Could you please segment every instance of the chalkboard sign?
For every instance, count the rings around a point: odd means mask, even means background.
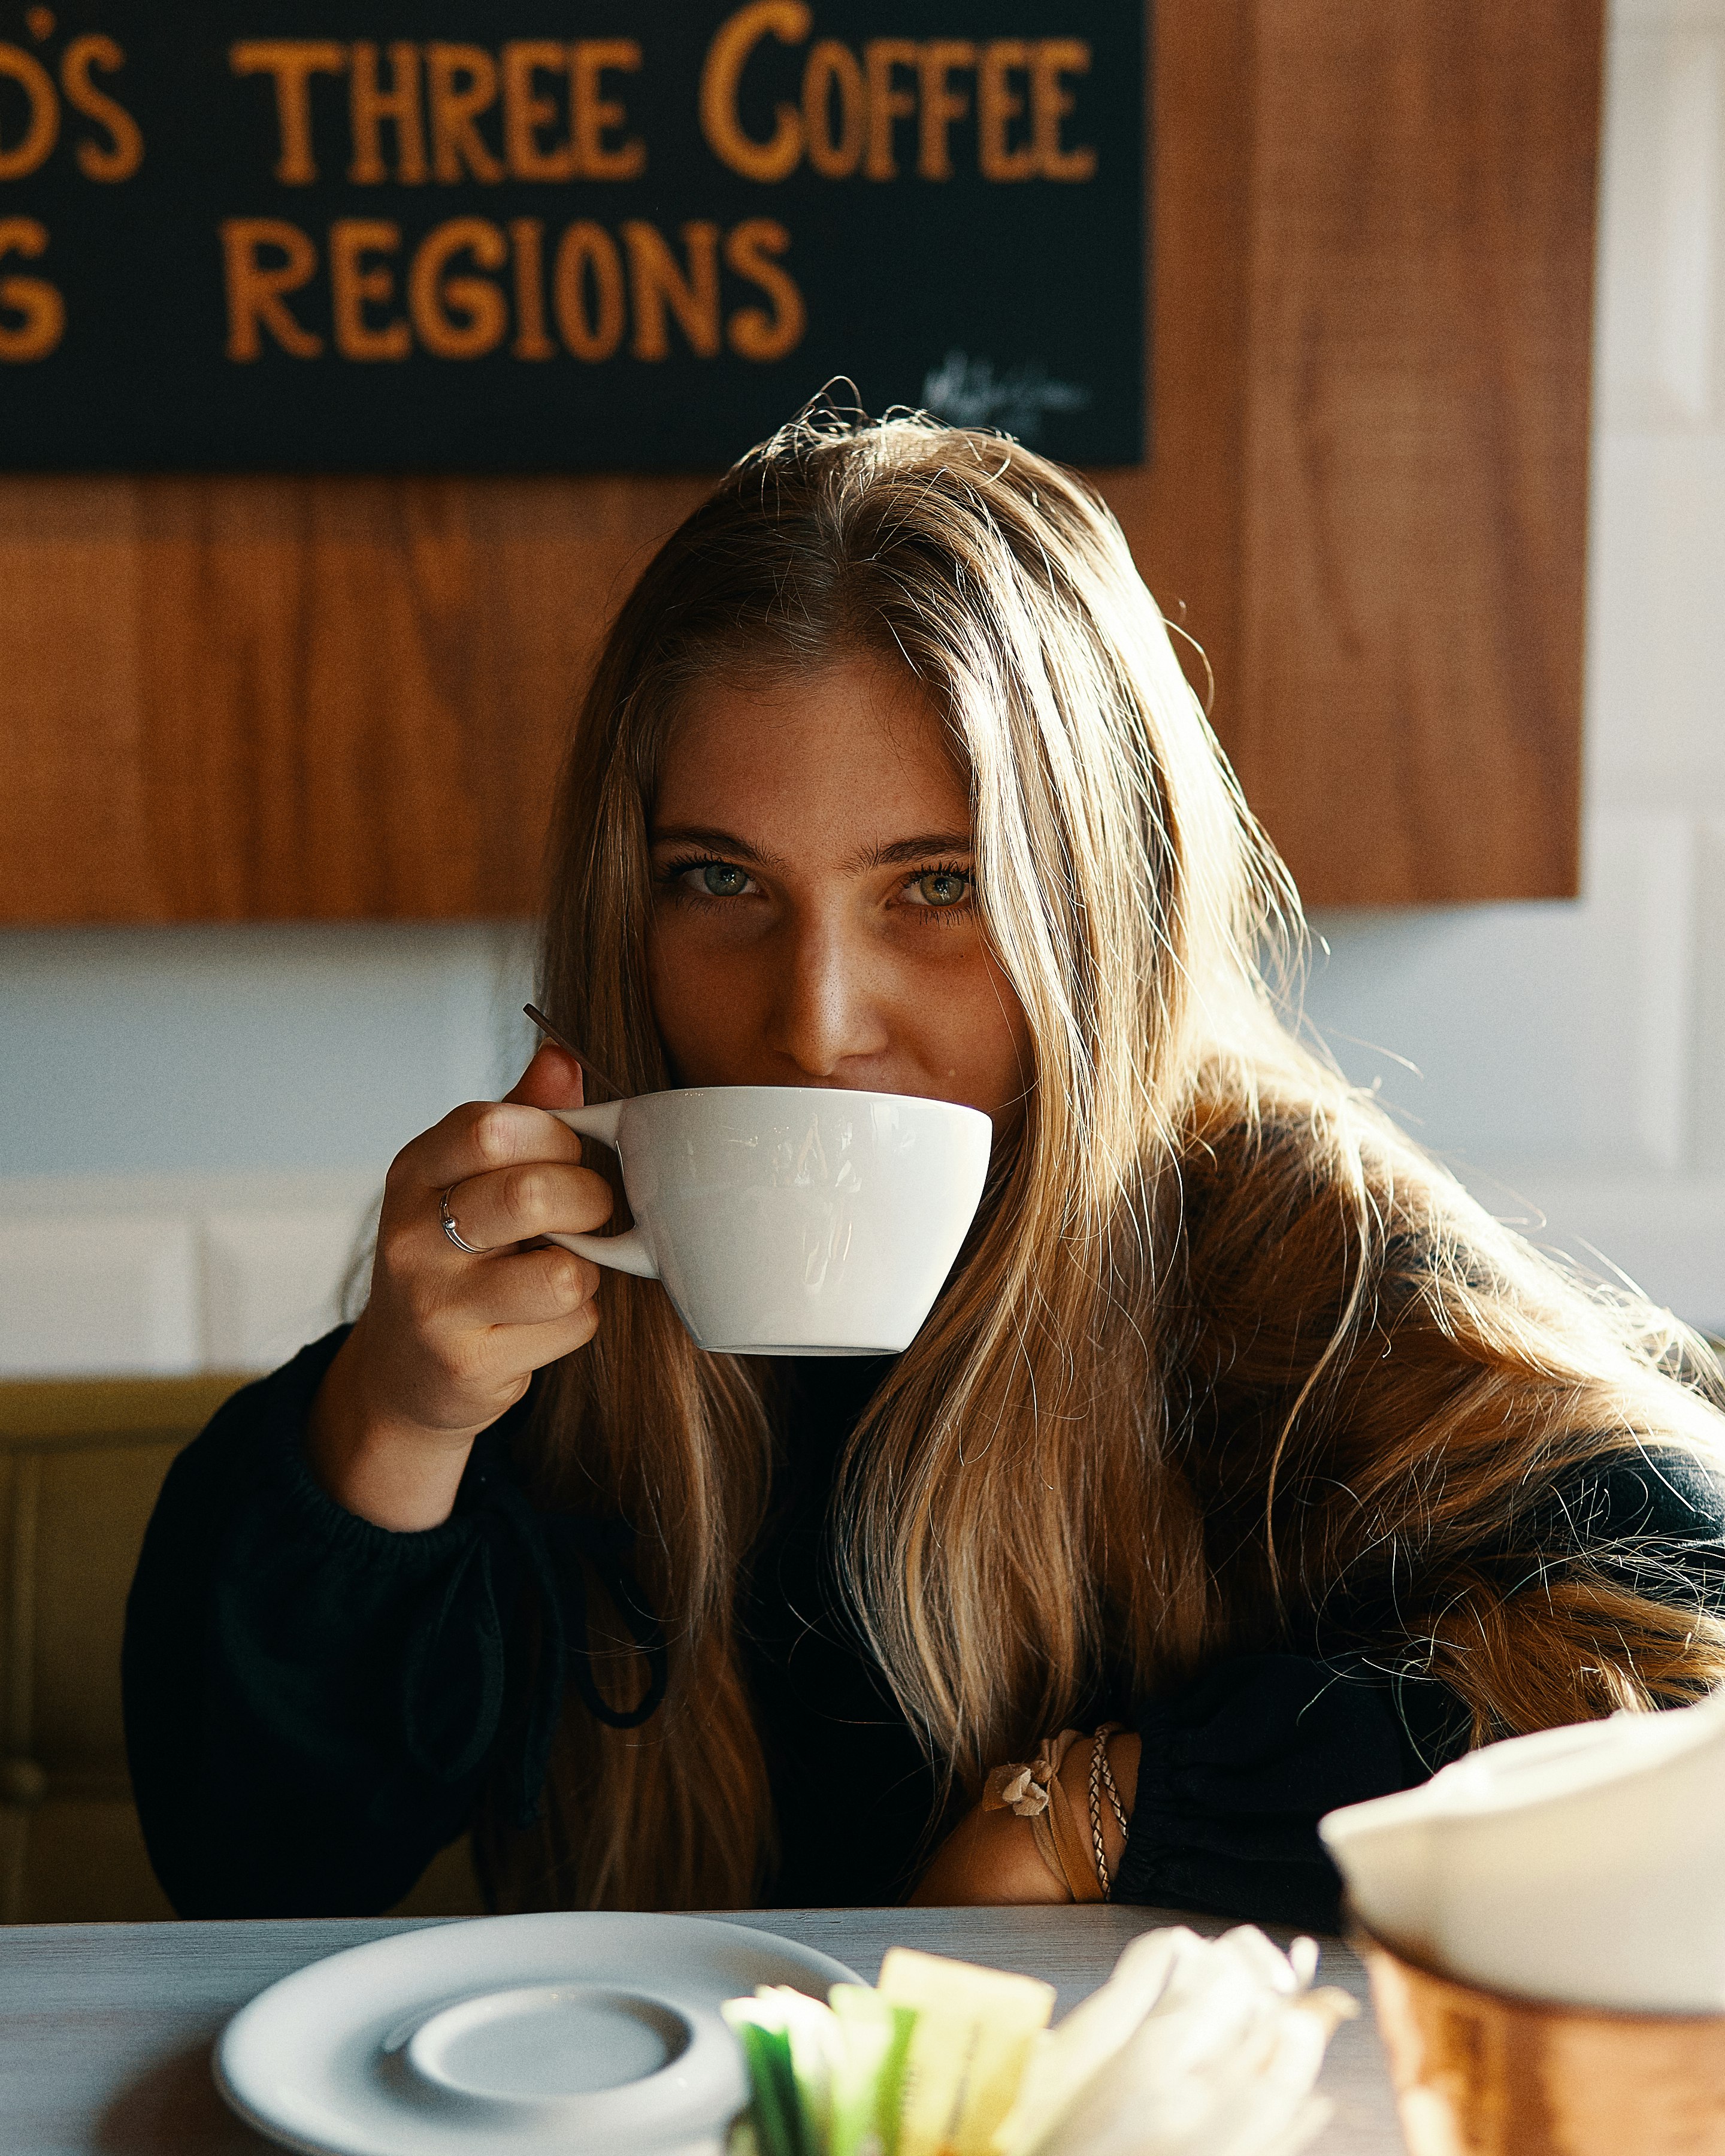
[[[75,7],[0,5],[0,466],[14,468],[481,470],[696,467],[724,464],[833,376],[850,377],[870,409],[901,402],[1008,429],[1065,460],[1131,464],[1143,451],[1144,0],[92,0]]]

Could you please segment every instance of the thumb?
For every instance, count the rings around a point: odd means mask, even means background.
[[[520,1081],[505,1097],[508,1102],[547,1109],[567,1108],[582,1106],[585,1098],[582,1068],[568,1053],[548,1040],[539,1047]]]

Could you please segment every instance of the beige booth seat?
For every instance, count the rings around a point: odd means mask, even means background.
[[[0,1922],[166,1919],[174,1914],[152,1875],[132,1802],[122,1736],[120,1661],[125,1602],[150,1512],[171,1460],[244,1378],[206,1375],[187,1378],[0,1383]],[[465,1842],[444,1853],[400,1909],[408,1914],[472,1914],[483,1907]]]

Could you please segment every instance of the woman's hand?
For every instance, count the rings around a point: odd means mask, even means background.
[[[610,1185],[580,1163],[581,1140],[547,1111],[582,1103],[580,1067],[560,1049],[545,1045],[504,1103],[474,1103],[458,1109],[402,1151],[387,1178],[369,1302],[324,1378],[310,1417],[309,1450],[314,1472],[337,1503],[377,1524],[398,1531],[427,1529],[448,1518],[474,1439],[524,1394],[533,1372],[584,1345],[597,1330],[598,1267],[559,1246],[536,1245],[547,1232],[584,1233],[602,1225],[613,1209]],[[465,1255],[444,1235],[439,1214],[445,1194],[460,1235],[482,1255]]]
[[[910,1899],[913,1907],[1060,1903],[1072,1899],[1065,1885],[1050,1869],[1037,1849],[1030,1820],[1006,1809],[984,1811],[980,1804],[968,1813],[942,1845]],[[1109,1738],[1107,1757],[1129,1818],[1135,1800],[1142,1742],[1137,1734],[1123,1732]],[[1093,1747],[1089,1740],[1072,1744],[1060,1769],[1060,1781],[1078,1818],[1088,1822],[1090,1768]],[[1105,1796],[1101,1810],[1105,1856],[1111,1878],[1117,1872],[1126,1841]]]

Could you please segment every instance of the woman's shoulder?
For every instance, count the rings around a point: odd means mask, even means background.
[[[325,1373],[352,1327],[343,1325],[300,1351],[289,1363],[239,1389],[218,1408],[197,1438],[177,1455],[169,1471],[163,1492],[168,1507],[193,1497],[213,1505],[231,1501],[239,1487],[257,1481],[261,1470],[275,1466],[279,1456],[295,1454],[312,1402]]]
[[[440,1527],[412,1533],[396,1533],[344,1509],[314,1476],[305,1442],[309,1414],[322,1379],[351,1328],[344,1324],[301,1350],[288,1363],[234,1392],[169,1467],[151,1521],[151,1548],[208,1553],[229,1544],[273,1557],[290,1548],[297,1556],[315,1547],[321,1560],[361,1569],[444,1558],[465,1551],[473,1532],[470,1517],[499,1478],[512,1476],[512,1446],[526,1419],[526,1402],[519,1403],[478,1440],[452,1517]]]
[[[1437,1273],[1442,1239],[1430,1230],[1430,1204],[1409,1205],[1403,1197],[1414,1178],[1394,1173],[1389,1161],[1394,1142],[1369,1120],[1363,1147],[1359,1129],[1342,1129],[1322,1105],[1242,1100],[1221,1093],[1202,1096],[1186,1120],[1165,1199],[1159,1244],[1167,1255],[1163,1279],[1178,1289],[1184,1308],[1183,1348],[1200,1368],[1208,1363],[1249,1382],[1278,1373],[1295,1387],[1337,1332],[1364,1261],[1376,1277],[1375,1307],[1384,1322]]]
[[[1337,1252],[1356,1224],[1362,1201],[1372,1204],[1382,1226],[1392,1237],[1412,1233],[1414,1221],[1430,1213],[1434,1188],[1450,1182],[1442,1168],[1394,1128],[1382,1112],[1343,1093],[1295,1099],[1217,1088],[1202,1090],[1189,1108],[1175,1146],[1174,1194],[1183,1240],[1195,1255],[1271,1257],[1291,1232],[1335,1242]],[[1403,1203],[1417,1188],[1419,1200],[1410,1211]]]
[[[1725,1550],[1725,1457],[1717,1462],[1668,1444],[1624,1449],[1571,1465],[1557,1475],[1532,1508],[1532,1516],[1553,1539],[1568,1539],[1581,1548],[1719,1543]]]

